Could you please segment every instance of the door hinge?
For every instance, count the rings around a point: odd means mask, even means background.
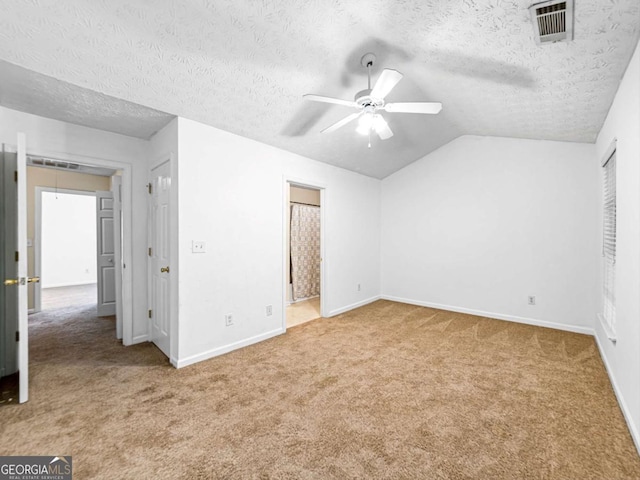
[[[148,249],[148,256],[152,256],[152,249],[150,246]]]
[[[152,318],[152,311],[150,308],[148,311],[148,317],[151,318]]]
[[[148,193],[151,194],[152,194],[152,183],[148,183],[150,184],[147,184],[148,189]]]
[[[19,260],[19,253],[17,250],[15,253],[15,261],[18,262]]]
[[[18,171],[14,171],[14,180],[17,184],[18,178]]]
[[[20,340],[20,333],[21,332],[17,331],[16,330],[15,335],[16,342],[19,342]]]

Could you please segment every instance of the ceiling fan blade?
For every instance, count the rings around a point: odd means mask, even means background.
[[[357,113],[355,113],[348,116],[328,127],[321,131],[321,133],[330,133],[338,129],[357,118],[361,115],[361,112]]]
[[[378,116],[375,121],[375,131],[379,136],[381,140],[385,140],[392,137],[393,133],[387,123],[382,116]]]
[[[439,102],[401,102],[399,103],[393,103],[385,104],[383,108],[386,111],[392,113],[409,113],[432,114],[436,114],[440,112],[442,108],[442,104]]]
[[[306,94],[302,97],[308,100],[319,102],[330,103],[351,107],[358,107],[358,104],[354,101],[350,101],[329,97],[319,95],[311,94]]]
[[[384,69],[380,75],[370,94],[370,96],[376,99],[383,99],[395,86],[403,77],[401,73],[395,70],[389,69]]]

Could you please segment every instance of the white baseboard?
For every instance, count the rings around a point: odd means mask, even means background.
[[[379,296],[374,296],[359,302],[334,310],[329,312],[328,317],[332,317],[363,306],[369,304],[378,300],[382,297]]]
[[[150,336],[147,334],[143,334],[145,335],[140,335],[132,338],[132,342],[129,344],[124,346],[126,346],[132,345],[136,344],[150,341]]]
[[[187,357],[183,359],[179,359],[172,358],[171,362],[176,368],[180,368],[202,361],[227,353],[231,351],[257,343],[284,333],[287,331],[283,328],[279,328],[275,330],[230,344]]]
[[[382,299],[403,303],[443,310],[456,312],[514,322],[566,331],[590,335],[594,335],[595,333],[593,328],[552,322],[531,318],[508,315],[471,309],[466,308],[421,301],[385,295],[381,295]]]
[[[67,287],[79,286],[88,285],[96,285],[97,287],[97,284],[94,280],[93,282],[84,280],[86,281],[73,282],[69,283],[57,284],[49,284],[45,286],[44,285],[40,288],[43,289]]]
[[[640,455],[640,436],[638,431],[632,420],[632,418],[628,407],[621,393],[615,378],[613,374],[604,351],[599,337],[596,333],[595,339],[603,362],[618,402],[637,450]]]

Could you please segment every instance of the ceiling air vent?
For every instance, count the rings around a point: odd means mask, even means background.
[[[81,164],[70,162],[63,160],[49,158],[31,155],[27,154],[27,165],[45,168],[48,168],[60,170],[71,170],[80,173],[102,176],[112,176],[116,174],[116,170],[102,167]]]
[[[45,167],[61,169],[70,170],[77,170],[79,167],[79,165],[74,163],[58,160],[28,156],[27,159],[27,164],[29,165]]]
[[[535,38],[537,44],[551,43],[562,41],[569,41],[573,39],[573,0],[560,1],[556,0],[552,0],[532,5],[529,8],[534,28]]]

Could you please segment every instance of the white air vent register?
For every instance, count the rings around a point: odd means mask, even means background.
[[[534,29],[536,44],[550,43],[562,41],[569,41],[573,39],[573,10],[574,4],[573,0],[551,0],[532,5],[529,9]]]

